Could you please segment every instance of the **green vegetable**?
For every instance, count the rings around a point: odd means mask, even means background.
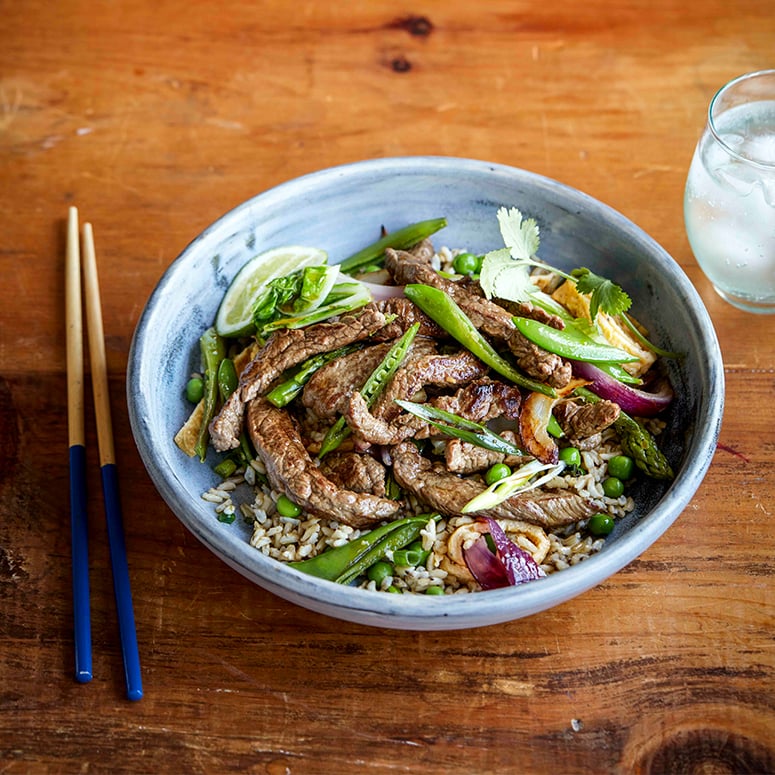
[[[563,438],[565,434],[555,416],[552,413],[547,424],[547,432],[551,435],[556,438]]]
[[[542,349],[568,359],[595,363],[604,362],[612,362],[619,363],[637,361],[638,358],[618,348],[596,342],[592,340],[577,329],[571,328],[560,330],[546,324],[533,319],[516,316],[513,321],[518,330],[529,340]]]
[[[391,564],[382,560],[373,564],[366,572],[367,578],[372,581],[379,587],[387,577],[392,577],[393,573],[393,568]]]
[[[406,250],[421,242],[447,225],[446,217],[418,222],[396,230],[344,260],[339,266],[341,271],[349,274],[363,266],[373,263],[381,266],[386,248]]]
[[[222,512],[217,515],[218,520],[223,523],[227,524],[231,524],[234,522],[236,517],[235,513],[228,513]]]
[[[605,495],[610,498],[619,498],[624,492],[624,484],[620,478],[608,476],[602,483],[602,488]]]
[[[432,585],[427,588],[425,592],[426,595],[432,595],[436,596],[445,594],[443,587],[436,585]]]
[[[591,517],[588,523],[588,529],[593,535],[602,536],[608,535],[613,531],[615,524],[614,519],[606,513],[598,513]]]
[[[433,406],[429,404],[419,404],[395,398],[395,403],[405,410],[427,421],[442,432],[448,435],[486,449],[511,455],[524,455],[525,453],[511,442],[492,431],[486,426]]]
[[[590,293],[590,312],[593,321],[599,309],[614,316],[623,313],[631,306],[631,300],[621,287],[583,267],[568,274],[535,258],[540,242],[538,226],[533,219],[523,219],[522,213],[516,208],[500,208],[497,213],[500,229],[506,248],[490,252],[483,259],[480,276],[480,284],[487,298],[497,297],[517,301],[534,300],[542,296],[546,298],[532,283],[529,273],[530,268],[537,267],[551,271],[576,284],[580,293]]]
[[[205,366],[204,379],[204,411],[195,449],[201,461],[205,460],[209,438],[209,425],[216,411],[218,398],[218,384],[217,377],[219,366],[225,355],[225,346],[224,341],[212,327],[204,332],[200,338],[200,351]]]
[[[219,365],[217,373],[217,378],[220,400],[224,403],[238,386],[238,376],[233,361],[228,358],[224,358]]]
[[[452,298],[439,289],[421,284],[410,284],[405,287],[405,295],[454,338],[492,369],[521,387],[555,397],[556,393],[553,388],[529,378],[518,371],[490,345]]]
[[[607,467],[607,472],[610,476],[615,477],[623,481],[628,479],[632,476],[634,467],[633,459],[624,455],[616,455],[608,460]]]
[[[666,458],[659,448],[655,439],[642,425],[621,410],[619,415],[613,426],[619,437],[622,448],[626,454],[633,459],[634,464],[652,478],[669,480],[674,478],[674,474],[670,465]],[[585,388],[576,388],[574,393],[593,403],[601,400],[597,395]]]
[[[565,468],[565,463],[551,464],[543,464],[537,460],[533,460],[517,469],[509,476],[493,483],[486,489],[463,506],[461,512],[465,514],[493,508],[514,495],[534,489],[549,481],[561,472]],[[548,469],[548,473],[536,479],[532,478],[538,474]]]
[[[276,502],[277,513],[282,517],[297,518],[302,512],[301,507],[285,495],[281,493]]]
[[[574,447],[565,447],[559,450],[559,460],[565,463],[570,468],[578,468],[581,464],[581,455],[579,450]]]
[[[639,341],[641,345],[659,355],[668,358],[678,358],[682,357],[681,353],[669,351],[660,348],[649,341],[638,329],[632,321],[629,316],[625,314],[620,314],[619,318],[629,329],[635,338]]]
[[[213,470],[218,475],[225,479],[232,475],[237,468],[237,463],[230,457],[228,457],[215,466]]]
[[[376,399],[395,373],[407,354],[420,327],[420,323],[415,323],[393,344],[381,362],[365,382],[360,392],[368,407],[371,407]],[[344,417],[340,416],[324,437],[318,456],[320,458],[337,448],[350,434],[350,429]]]
[[[299,368],[293,375],[266,394],[265,398],[276,407],[281,408],[288,404],[297,397],[314,373],[323,366],[330,362],[358,349],[361,345],[357,343],[344,346],[331,352],[315,355],[303,362]]]
[[[387,555],[405,547],[417,539],[424,527],[430,519],[438,519],[439,515],[424,514],[418,516],[403,518],[379,527],[342,546],[328,550],[310,559],[289,563],[291,567],[314,576],[339,583],[348,584],[364,573],[376,562],[383,560]]]
[[[193,377],[187,382],[186,389],[186,397],[188,401],[197,405],[204,395],[204,381],[199,377]]]
[[[464,252],[455,256],[453,260],[453,268],[456,273],[463,275],[471,275],[478,274],[481,267],[481,257],[468,252]]]
[[[308,312],[320,306],[328,296],[338,277],[340,270],[338,266],[323,265],[304,268],[302,275],[302,281],[298,296],[293,302],[292,311],[296,313]]]
[[[485,474],[485,482],[490,485],[511,475],[512,471],[510,467],[503,463],[496,463],[487,470]]]
[[[283,307],[290,303],[298,296],[302,282],[303,269],[285,276],[276,278],[268,283],[262,294],[257,300],[253,309],[253,321],[259,330],[265,322],[273,319]]]
[[[393,552],[393,561],[395,566],[410,567],[417,567],[425,564],[431,551],[424,549],[421,541],[415,541],[404,549],[400,549]]]
[[[578,291],[583,294],[590,294],[590,315],[593,321],[599,309],[611,315],[617,315],[626,311],[631,305],[631,299],[623,289],[611,281],[596,274],[587,268],[582,267],[574,270],[570,273],[576,280],[576,286]]]
[[[350,280],[344,283],[337,283],[331,289],[323,304],[305,312],[284,317],[276,317],[264,322],[256,320],[256,327],[260,336],[264,337],[276,330],[284,328],[295,329],[304,327],[320,322],[336,315],[341,315],[358,309],[371,301],[371,295],[368,289],[364,284],[354,280]]]

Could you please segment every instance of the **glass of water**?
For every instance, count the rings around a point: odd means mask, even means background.
[[[720,296],[738,308],[755,313],[775,313],[775,69],[742,75],[720,89],[710,103],[706,127],[696,147],[685,188],[684,215],[688,238],[698,263]]]

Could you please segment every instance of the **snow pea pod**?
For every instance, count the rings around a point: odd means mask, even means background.
[[[446,218],[442,217],[414,223],[390,233],[379,240],[344,260],[339,265],[341,272],[348,273],[372,263],[381,264],[386,249],[391,248],[399,250],[406,250],[421,242],[447,225]]]
[[[397,520],[381,526],[340,547],[330,549],[310,559],[289,563],[289,566],[308,574],[339,583],[348,584],[362,574],[372,565],[385,557],[388,553],[404,548],[418,537],[421,531],[431,518],[438,518],[438,515],[426,514]]]
[[[403,361],[420,327],[420,323],[415,323],[394,343],[381,362],[368,378],[360,391],[368,407],[371,407],[376,399],[387,384]],[[320,458],[337,448],[350,434],[350,429],[344,417],[340,416],[324,437],[318,456]]]
[[[295,398],[303,389],[314,373],[328,363],[341,357],[361,347],[360,343],[350,344],[332,351],[312,356],[302,363],[298,370],[285,381],[278,385],[265,395],[267,400],[278,408],[283,408]]]
[[[618,348],[596,342],[575,327],[570,327],[560,330],[546,324],[533,319],[515,316],[513,321],[518,330],[530,341],[537,346],[547,351],[568,359],[590,362],[609,362],[620,363],[637,361],[638,358]]]
[[[200,350],[205,367],[204,378],[204,411],[195,448],[196,453],[203,462],[206,456],[209,437],[209,424],[215,413],[218,397],[218,371],[221,363],[225,357],[225,344],[223,339],[216,333],[214,328],[208,328],[200,338]]]
[[[438,288],[420,284],[408,284],[404,290],[406,296],[456,340],[492,369],[521,387],[556,398],[556,391],[549,386],[531,379],[518,371],[494,349],[476,328],[468,317],[452,298]]]
[[[217,374],[217,378],[219,393],[222,402],[225,402],[237,387],[238,383],[238,376],[233,361],[229,358],[225,358],[219,363]]]

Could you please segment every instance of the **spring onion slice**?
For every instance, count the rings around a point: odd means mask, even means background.
[[[509,455],[524,456],[524,451],[503,437],[495,433],[485,426],[452,413],[426,404],[419,404],[399,399],[394,399],[395,403],[406,411],[427,421],[443,433],[461,440],[489,450]]]
[[[566,467],[562,461],[556,464],[543,464],[537,460],[533,460],[517,469],[509,476],[495,482],[463,506],[461,512],[465,514],[493,508],[514,495],[529,491],[538,487],[549,481],[559,474]],[[532,478],[543,471],[549,472],[536,479]]]

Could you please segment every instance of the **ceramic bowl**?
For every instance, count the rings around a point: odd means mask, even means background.
[[[367,625],[412,630],[462,629],[489,625],[531,615],[558,605],[603,582],[643,552],[669,528],[696,492],[712,459],[722,416],[724,393],[722,359],[712,324],[699,296],[677,263],[649,236],[615,210],[568,186],[523,170],[475,160],[435,157],[411,157],[373,160],[331,168],[284,183],[237,206],[196,237],[164,273],[140,317],[132,343],[128,367],[128,400],[131,426],[140,455],[160,495],[185,526],[214,553],[249,580],[291,602],[326,615]],[[390,231],[423,219],[445,216],[449,225],[434,237],[434,243],[481,252],[502,246],[495,213],[503,205],[514,206],[537,220],[541,231],[540,256],[569,270],[582,264],[622,285],[633,298],[633,311],[662,345],[686,355],[668,366],[677,397],[670,410],[662,444],[677,476],[670,485],[655,485],[653,479],[633,492],[638,508],[622,520],[599,553],[573,567],[521,586],[466,595],[438,596],[382,594],[336,584],[305,575],[261,554],[248,544],[249,528],[239,516],[231,525],[220,523],[200,494],[218,481],[210,466],[184,456],[172,440],[190,410],[182,394],[189,374],[199,366],[198,336],[213,320],[221,297],[238,269],[252,256],[265,249],[292,243],[323,247],[334,262],[373,242],[381,226]]]

